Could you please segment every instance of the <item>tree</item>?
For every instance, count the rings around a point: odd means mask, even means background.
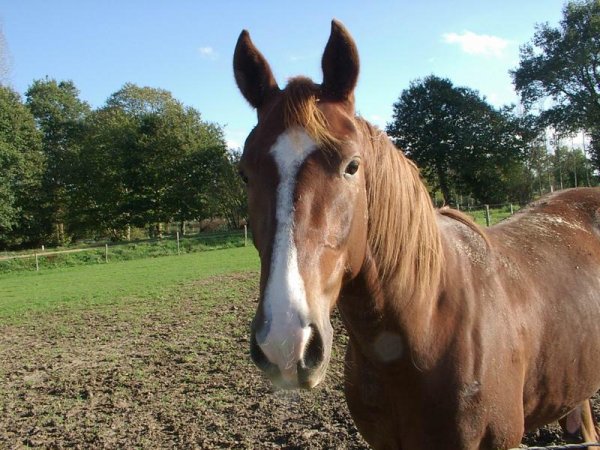
[[[589,162],[581,149],[571,149],[557,142],[554,150],[554,154],[550,155],[551,169],[555,186],[561,189],[565,188],[583,186],[592,184],[594,180],[590,178],[590,171]]]
[[[42,134],[43,149],[46,161],[46,168],[43,178],[43,186],[44,198],[40,199],[41,214],[45,227],[45,233],[49,241],[58,244],[64,244],[68,239],[64,225],[71,213],[69,209],[69,201],[77,187],[73,180],[73,170],[79,158],[80,146],[85,128],[85,120],[90,111],[89,105],[79,99],[79,92],[71,80],[59,82],[53,79],[35,80],[26,93],[26,103],[34,117],[38,128]]]
[[[35,201],[39,194],[39,189],[44,162],[41,150],[41,137],[36,128],[33,116],[22,103],[18,94],[9,88],[0,86],[0,249],[35,241],[37,224],[35,214]]]
[[[89,180],[78,209],[81,213],[81,226],[98,231],[110,230],[114,237],[119,237],[128,226],[149,227],[152,233],[158,233],[159,223],[175,220],[181,223],[186,220],[204,218],[216,213],[219,196],[218,184],[223,172],[222,163],[226,158],[226,147],[221,128],[203,121],[199,112],[183,105],[164,90],[138,86],[128,83],[110,97],[105,106],[92,114],[81,160],[83,165],[79,171],[84,179]]]
[[[470,194],[480,201],[494,203],[506,200],[510,178],[517,170],[521,170],[521,161],[528,143],[534,132],[528,128],[526,122],[515,118],[510,109],[497,110],[490,106],[477,92],[467,88],[453,86],[451,81],[433,76],[412,83],[395,104],[392,122],[388,124],[387,131],[397,146],[418,164],[431,187],[440,190],[446,203],[451,203],[454,192]]]
[[[238,168],[241,157],[241,151],[231,151],[227,156],[227,160],[223,162],[223,169],[219,187],[220,213],[223,217],[227,218],[230,228],[238,228],[246,221],[248,216],[247,205],[247,197],[245,187],[238,172]]]
[[[131,161],[134,157],[137,138],[137,127],[133,120],[122,110],[113,108],[102,108],[91,113],[87,120],[86,132],[82,144],[79,162],[75,168],[75,184],[81,187],[71,199],[73,210],[78,212],[72,218],[73,227],[83,235],[96,234],[104,235],[109,230],[114,238],[121,237],[132,220],[129,210],[128,200],[131,189],[128,174],[136,163]]]
[[[529,149],[526,161],[527,169],[531,176],[531,191],[537,193],[540,197],[545,193],[550,192],[552,184],[551,177],[552,165],[550,155],[548,154],[544,139],[540,138],[533,141]]]
[[[530,108],[537,102],[549,97],[553,102],[552,106],[539,115],[542,123],[564,131],[587,130],[592,138],[591,152],[597,168],[600,168],[600,2],[596,0],[570,1],[563,9],[563,18],[556,29],[548,24],[538,24],[532,41],[521,47],[519,67],[511,72],[515,87],[526,107]]]
[[[170,194],[174,197],[171,204],[177,207],[173,209],[173,218],[181,223],[185,220],[195,219],[200,220],[218,216],[227,216],[227,212],[224,206],[230,196],[226,191],[229,186],[228,179],[231,174],[231,164],[228,158],[227,149],[222,129],[216,125],[203,123],[202,128],[198,130],[198,143],[194,150],[183,155],[178,169],[179,175],[177,182],[173,184]]]

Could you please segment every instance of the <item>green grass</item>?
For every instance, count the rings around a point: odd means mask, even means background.
[[[113,244],[108,245],[108,258],[110,262],[174,255],[178,254],[177,241],[171,237],[159,240],[152,240]],[[179,252],[183,254],[199,252],[218,249],[240,247],[244,246],[244,240],[243,233],[238,231],[225,233],[209,233],[182,238],[180,242]],[[93,249],[88,246],[86,251],[82,252],[44,255],[40,254],[38,258],[40,270],[69,267],[84,265],[104,264],[106,262],[104,245]],[[0,274],[26,270],[36,270],[35,257],[15,259],[0,260]],[[28,251],[7,253],[1,256],[9,256],[27,254],[34,254],[33,249]],[[48,251],[86,248],[80,245],[56,249],[48,249]]]
[[[160,298],[171,294],[185,283],[229,272],[257,270],[259,266],[257,253],[253,246],[162,257],[59,268],[37,272],[17,272],[0,274],[0,322],[14,322],[27,315],[57,308],[84,308],[93,305],[106,305],[117,304],[132,298]]]
[[[509,206],[501,208],[490,209],[490,225],[493,225],[511,216],[510,207]],[[485,210],[475,210],[471,211],[462,211],[473,218],[475,222],[482,226],[486,227]],[[513,205],[514,213],[519,209],[519,205]]]

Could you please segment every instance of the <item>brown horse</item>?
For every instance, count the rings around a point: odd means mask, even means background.
[[[251,227],[261,261],[260,300],[251,330],[251,356],[259,368],[278,386],[286,388],[314,388],[323,378],[329,361],[332,341],[331,310],[337,305],[350,338],[346,356],[345,392],[350,411],[363,437],[376,449],[494,449],[518,446],[524,431],[557,420],[577,408],[569,417],[579,428],[582,406],[600,387],[600,188],[568,190],[547,197],[500,224],[484,231],[464,216],[449,209],[435,210],[415,165],[393,146],[388,137],[355,114],[353,93],[359,73],[358,53],[352,38],[342,25],[335,21],[321,62],[325,80],[320,86],[305,78],[293,78],[283,90],[278,87],[268,63],[243,30],[234,54],[235,79],[243,95],[257,111],[259,122],[247,138],[239,170],[247,185]]]

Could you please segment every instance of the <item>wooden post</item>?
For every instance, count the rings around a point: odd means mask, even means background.
[[[108,244],[105,244],[105,262],[108,263]]]
[[[490,217],[489,205],[486,204],[485,207],[485,212],[486,226],[489,227],[491,222]]]
[[[180,254],[180,235],[179,231],[176,232],[177,246],[177,252],[179,256]]]
[[[586,131],[584,129],[582,132],[582,148],[584,157],[584,161],[587,161],[586,147],[585,144],[585,135]],[[591,187],[590,183],[589,172],[590,172],[588,164],[585,164],[586,179],[587,183],[587,187]]]
[[[38,255],[36,251],[35,255],[36,271],[39,272],[39,264]]]
[[[245,223],[244,228],[244,244],[245,248],[247,246],[248,232],[247,226]]]
[[[510,205],[510,214],[512,215],[514,214],[514,210],[512,202]]]

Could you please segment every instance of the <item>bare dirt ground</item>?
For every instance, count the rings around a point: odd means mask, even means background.
[[[342,390],[343,351],[346,339],[339,324],[332,363],[324,386],[312,392],[273,392],[268,382],[262,378],[248,358],[248,326],[255,307],[257,273],[217,277],[188,286],[168,298],[127,302],[86,309],[64,309],[32,316],[17,325],[0,325],[0,448],[142,448],[363,449],[368,448],[357,432],[348,413]],[[527,436],[525,440],[529,445],[546,445],[557,441],[557,428],[548,428]]]

